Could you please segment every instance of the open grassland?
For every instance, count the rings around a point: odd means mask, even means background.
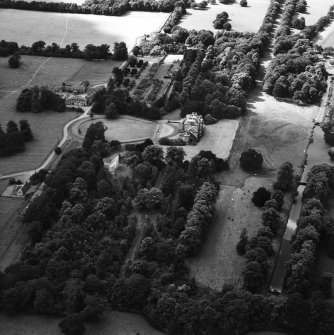
[[[0,24],[1,38],[10,41],[14,41],[21,45],[29,46],[36,41],[42,40],[49,44],[54,42],[63,46],[73,43],[77,43],[82,49],[88,44],[98,45],[103,44],[111,45],[111,51],[115,42],[125,42],[129,48],[134,46],[137,37],[150,33],[161,28],[168,16],[168,13],[132,12],[119,17],[115,16],[108,16],[77,14],[70,14],[30,11],[7,9],[0,9]]]
[[[85,333],[91,335],[107,335],[111,334],[116,335],[135,335],[139,334],[144,335],[162,335],[162,333],[154,329],[139,315],[114,311],[107,315],[102,321],[95,325],[87,325]],[[58,327],[59,319],[55,318],[32,315],[22,315],[13,317],[1,314],[0,315],[0,335],[59,335],[60,331]]]
[[[213,221],[202,249],[198,256],[188,262],[190,266],[191,273],[199,284],[220,290],[224,283],[232,283],[240,286],[242,282],[241,274],[244,267],[244,260],[238,256],[235,250],[242,229],[246,228],[252,237],[261,225],[261,217],[262,211],[254,206],[251,201],[252,193],[260,186],[270,187],[275,178],[279,166],[286,161],[290,161],[294,166],[296,173],[300,173],[298,167],[303,162],[304,154],[313,124],[311,120],[317,115],[319,107],[301,107],[277,101],[262,92],[260,84],[249,98],[248,109],[248,114],[242,118],[239,130],[232,149],[229,161],[230,171],[224,172],[217,178],[222,184]],[[241,153],[248,148],[253,148],[262,153],[264,160],[263,168],[256,176],[252,176],[240,169],[239,160]]]
[[[224,11],[228,13],[231,25],[233,30],[244,32],[257,32],[261,25],[269,5],[269,1],[259,0],[248,0],[248,7],[241,7],[238,0],[233,4],[225,5],[218,2],[214,5],[209,4],[207,9],[201,10],[187,9],[188,14],[181,20],[180,26],[181,26],[189,30],[194,29],[199,30],[203,29],[210,30],[215,32],[220,30],[214,29],[213,22],[218,14]]]
[[[331,5],[332,6],[334,1],[330,0],[307,0],[307,6],[308,4],[307,10],[307,14],[303,14],[301,15],[305,17],[305,21],[306,25],[312,25],[316,23],[319,19],[321,17],[326,15]]]

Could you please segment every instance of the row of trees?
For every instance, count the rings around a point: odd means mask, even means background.
[[[62,47],[56,43],[52,43],[51,45],[46,45],[45,41],[37,41],[32,44],[31,47],[23,46],[19,48],[17,42],[9,42],[2,40],[0,43],[0,56],[4,56],[13,55],[17,57],[21,54],[28,55],[32,55],[50,57],[80,58],[89,60],[96,59],[107,59],[111,58],[115,60],[126,60],[128,56],[128,51],[125,42],[115,42],[114,44],[113,53],[110,52],[110,45],[104,44],[97,46],[90,44],[85,46],[84,50],[80,49],[77,43],[68,44],[64,47]]]
[[[309,173],[307,183],[303,195],[304,203],[300,217],[297,223],[297,229],[292,243],[293,251],[288,262],[286,264],[284,287],[287,292],[297,292],[301,294],[306,298],[310,297],[312,292],[312,288],[317,287],[314,282],[314,268],[317,251],[320,241],[325,241],[325,239],[332,235],[333,229],[333,221],[324,219],[325,210],[333,184],[333,168],[326,164],[322,164],[313,166]],[[325,285],[318,285],[325,299],[331,296],[331,281]]]
[[[6,0],[1,2],[0,7],[5,8],[51,12],[72,13],[92,14],[114,16],[120,16],[124,14],[128,11],[172,12],[175,7],[179,7],[180,3],[184,8],[189,6],[188,0],[165,0],[161,1],[153,0],[146,1],[136,0],[114,0],[110,1],[102,0],[95,1],[87,0],[81,5],[77,5],[76,3],[50,2],[43,2],[39,1],[29,2],[20,0],[16,1]]]
[[[33,140],[33,135],[28,121],[24,120],[20,120],[19,126],[13,121],[7,121],[5,132],[0,125],[0,156],[7,156],[15,154],[24,151],[25,147],[25,142],[29,142],[29,141]]]
[[[37,113],[41,112],[45,110],[52,110],[56,111],[61,112],[65,111],[66,107],[65,102],[60,96],[50,90],[46,87],[42,87],[34,86],[34,87],[23,89],[17,99],[16,104],[16,110],[20,112],[30,112]]]
[[[254,192],[252,200],[255,205],[261,207],[265,206],[262,216],[262,227],[258,230],[256,236],[252,238],[248,238],[246,229],[242,230],[239,241],[236,246],[236,250],[238,254],[246,258],[246,266],[243,272],[244,282],[244,287],[251,292],[261,292],[268,278],[269,270],[269,261],[273,254],[272,240],[283,223],[281,213],[284,203],[284,195],[281,190],[285,191],[289,191],[293,184],[294,177],[291,163],[287,162],[282,164],[278,172],[277,180],[273,185],[275,190],[271,192],[263,187]]]

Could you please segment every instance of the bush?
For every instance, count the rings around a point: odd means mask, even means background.
[[[247,0],[241,0],[240,2],[240,6],[243,7],[247,7],[247,4],[248,6]]]
[[[262,167],[263,159],[262,155],[255,150],[253,149],[248,149],[241,154],[240,161],[240,165],[244,170],[249,171],[253,171],[258,170]]]

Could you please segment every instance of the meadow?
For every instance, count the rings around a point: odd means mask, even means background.
[[[229,5],[225,5],[218,2],[214,5],[209,4],[207,9],[201,10],[187,9],[188,14],[184,16],[179,25],[189,30],[193,29],[200,30],[202,29],[214,31],[215,32],[219,30],[213,28],[213,22],[218,14],[224,11],[228,13],[231,25],[233,30],[244,32],[258,32],[269,5],[269,1],[257,0],[250,0],[247,7],[240,7],[239,0],[234,3]]]
[[[79,83],[83,80],[87,80],[94,84],[101,84],[107,81],[114,66],[119,65],[119,62],[109,61],[88,61],[77,59],[67,59],[65,63],[63,58],[49,58],[33,56],[23,56],[22,61],[22,66],[18,69],[11,69],[8,67],[7,58],[0,58],[0,70],[1,74],[0,83],[0,123],[4,127],[9,120],[13,120],[17,122],[21,119],[29,120],[35,139],[26,145],[26,149],[23,153],[9,157],[3,157],[0,161],[0,175],[33,169],[39,166],[48,156],[62,136],[62,129],[65,124],[78,115],[73,112],[56,113],[58,112],[45,111],[39,114],[27,113],[18,113],[15,109],[16,99],[23,88],[35,85],[52,87],[63,82]]]
[[[0,9],[0,23],[1,39],[9,41],[14,41],[21,45],[29,46],[33,43],[41,40],[49,44],[54,42],[64,47],[68,44],[77,43],[82,49],[88,44],[100,45],[101,44],[107,44],[111,46],[111,51],[115,42],[125,42],[129,49],[133,47],[138,37],[160,29],[168,17],[168,13],[130,12],[122,16],[110,16],[56,13],[28,11],[9,9]]]

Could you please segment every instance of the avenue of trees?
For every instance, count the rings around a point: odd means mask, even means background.
[[[0,124],[0,156],[7,156],[15,154],[24,151],[25,147],[25,143],[33,140],[33,136],[32,131],[29,124],[27,120],[20,120],[19,125],[18,125],[13,121],[8,121],[6,125],[6,130],[2,129]]]
[[[30,112],[37,113],[41,112],[45,110],[52,110],[56,111],[61,112],[65,111],[66,107],[65,102],[60,96],[50,90],[46,87],[32,86],[34,87],[23,89],[18,97],[16,103],[16,110],[20,112]]]

